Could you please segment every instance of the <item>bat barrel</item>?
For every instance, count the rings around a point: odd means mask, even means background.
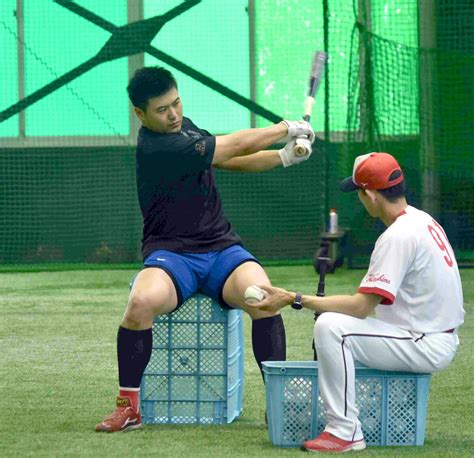
[[[310,121],[312,109],[314,102],[314,98],[320,83],[324,70],[328,55],[323,51],[318,51],[314,53],[310,74],[309,80],[308,95],[306,101],[305,114],[303,119],[308,122]],[[306,149],[302,146],[297,144],[294,148],[293,151],[295,155],[300,157],[306,155]]]

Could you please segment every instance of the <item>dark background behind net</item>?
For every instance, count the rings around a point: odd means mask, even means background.
[[[352,267],[365,267],[374,242],[384,226],[367,216],[356,196],[339,194],[337,180],[351,173],[354,157],[369,151],[388,151],[396,156],[406,172],[409,202],[429,210],[444,226],[459,260],[466,265],[474,263],[474,178],[473,139],[474,9],[470,1],[438,1],[436,11],[417,8],[417,1],[381,2],[307,1],[236,1],[234,18],[217,1],[205,0],[165,26],[151,43],[155,49],[160,49],[282,118],[300,118],[311,56],[315,49],[325,49],[331,57],[325,79],[318,94],[313,124],[323,142],[309,161],[302,165],[258,174],[245,174],[217,171],[217,179],[227,215],[249,249],[264,260],[282,261],[311,259],[320,242],[319,235],[325,228],[329,208],[337,208],[341,226],[349,231]],[[119,263],[140,261],[141,217],[136,199],[133,130],[130,126],[125,87],[134,61],[122,58],[94,68],[0,124],[0,261],[5,267],[42,263]],[[1,77],[0,108],[2,114],[18,101],[16,47],[19,39],[25,56],[25,97],[93,56],[111,35],[54,2],[46,2],[39,11],[36,2],[23,1],[23,33],[18,27],[16,1],[7,0],[0,9],[0,36],[7,45],[3,51],[9,65]],[[215,134],[270,124],[269,120],[212,90],[156,56],[145,54],[140,64],[166,66],[176,73],[187,116]],[[80,40],[72,38],[63,55],[52,52],[59,43],[49,42],[45,31],[32,32],[33,22],[41,20],[55,28],[58,20],[66,32],[83,27],[76,35],[97,44],[86,56],[80,56]],[[119,27],[133,19],[124,2],[84,2],[74,2]],[[185,35],[189,32],[199,46],[199,54],[184,44],[166,38],[174,25]],[[161,11],[155,3],[145,2],[144,19],[163,13],[182,2],[160,2]],[[208,36],[208,27],[194,28],[212,13],[219,36]],[[75,103],[84,110],[82,115],[60,110]],[[63,125],[69,115],[72,127],[81,126],[82,131],[69,133]],[[60,67],[68,55],[74,61]]]

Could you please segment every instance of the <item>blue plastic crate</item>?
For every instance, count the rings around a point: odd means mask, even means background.
[[[243,329],[242,310],[223,310],[219,304],[207,296],[196,294],[187,300],[178,311],[168,315],[158,316],[153,323],[153,352],[141,382],[141,399],[142,419],[145,424],[217,424],[230,423],[242,414],[243,375],[244,356],[243,347]]]
[[[423,445],[424,441],[426,416],[429,391],[430,374],[383,371],[368,368],[362,365],[356,365],[356,403],[366,443],[380,446]],[[274,445],[282,447],[299,447],[304,441],[317,437],[326,425],[326,412],[319,394],[318,373],[318,363],[313,361],[292,362],[269,361],[262,363],[266,382],[266,401],[270,439]]]

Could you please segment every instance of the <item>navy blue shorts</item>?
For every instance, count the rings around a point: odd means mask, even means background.
[[[144,261],[145,267],[158,267],[164,270],[171,278],[175,286],[178,298],[177,310],[191,295],[197,292],[201,292],[217,301],[225,308],[233,308],[228,304],[224,302],[222,292],[225,282],[235,269],[243,263],[251,261],[260,264],[257,259],[240,245],[234,245],[220,251],[213,251],[206,253],[178,253],[165,250],[158,250],[151,253]]]

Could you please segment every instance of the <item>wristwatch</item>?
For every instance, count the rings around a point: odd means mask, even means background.
[[[296,292],[295,299],[291,306],[293,309],[300,310],[303,308],[302,299],[302,295],[300,292]]]

